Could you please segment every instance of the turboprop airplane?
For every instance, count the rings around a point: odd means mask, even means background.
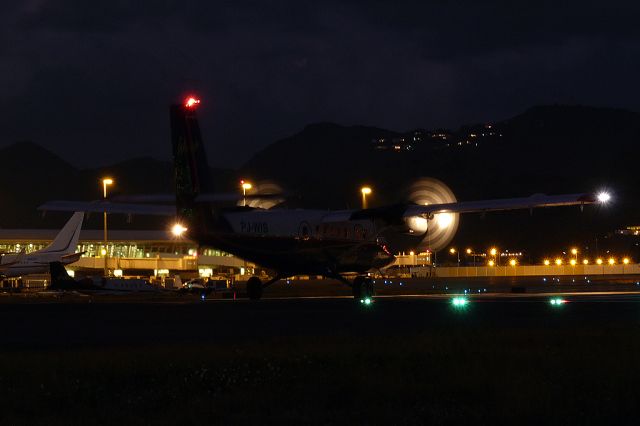
[[[47,273],[51,262],[59,262],[63,264],[69,264],[78,261],[82,253],[76,253],[76,250],[84,216],[84,212],[75,212],[55,238],[46,248],[29,253],[23,253],[5,254],[0,259],[0,277],[5,278],[17,277],[30,274]]]
[[[398,248],[390,245],[396,236],[415,245],[432,235],[429,231],[453,222],[457,225],[458,214],[462,213],[590,204],[599,201],[593,194],[542,195],[520,198],[457,202],[452,195],[419,203],[405,203],[376,208],[334,211],[301,209],[264,209],[242,206],[223,208],[213,202],[221,197],[210,193],[211,181],[196,112],[199,100],[190,96],[183,104],[172,105],[170,111],[176,192],[174,197],[175,205],[121,204],[110,202],[93,202],[51,201],[39,207],[43,210],[78,210],[113,213],[174,216],[177,220],[173,230],[204,246],[220,249],[261,266],[275,271],[275,277],[264,283],[257,277],[251,277],[247,283],[247,293],[250,299],[260,299],[264,288],[281,279],[295,275],[319,275],[336,279],[352,287],[354,297],[361,299],[370,298],[374,291],[372,281],[365,273],[390,265],[395,259],[392,253],[399,252]],[[352,282],[343,276],[348,273],[359,274]],[[163,201],[162,196],[145,200]]]

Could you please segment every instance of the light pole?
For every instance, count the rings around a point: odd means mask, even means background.
[[[243,206],[246,206],[246,191],[251,189],[252,188],[252,184],[243,180],[240,181],[243,194]]]
[[[494,256],[494,260],[498,267],[499,265],[499,260],[497,256],[498,250],[494,247],[490,249],[489,253],[493,258]]]
[[[108,240],[107,235],[107,214],[106,209],[103,213],[104,225],[104,277],[108,276],[108,251],[107,244]],[[107,195],[107,186],[113,184],[113,179],[109,178],[102,178],[103,190],[103,197],[106,201]]]
[[[457,254],[457,265],[459,268],[460,264],[460,255],[459,251],[452,247],[449,251],[453,256],[453,254]]]
[[[476,266],[476,255],[477,255],[471,248],[467,248],[466,251],[467,256],[471,255],[473,259],[473,265]]]
[[[572,248],[571,250],[571,254],[574,256],[574,260],[576,261],[577,264],[577,256],[578,252],[577,248]]]
[[[361,188],[362,200],[362,209],[366,209],[367,207],[367,199],[366,197],[372,193],[372,189],[370,187],[366,186]]]

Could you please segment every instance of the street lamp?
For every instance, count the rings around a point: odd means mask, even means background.
[[[577,262],[577,256],[578,252],[577,248],[572,248],[571,251],[572,256],[573,254],[575,261],[576,259],[576,264]]]
[[[477,253],[474,252],[472,248],[467,248],[466,251],[466,253],[468,256],[471,255],[473,259],[473,263],[475,267],[476,265],[477,267],[476,260]]]
[[[459,251],[452,247],[449,251],[452,255],[457,253],[457,265],[459,268],[460,264],[460,255]]]
[[[370,187],[366,186],[365,186],[361,188],[362,200],[362,209],[366,209],[367,207],[367,199],[366,197],[372,193],[372,189]]]
[[[107,234],[107,214],[106,209],[103,213],[104,231],[104,277],[108,276],[108,249],[107,245],[108,241]],[[107,186],[114,183],[113,179],[109,178],[102,178],[103,192],[103,197],[106,201],[107,195]]]
[[[252,184],[249,182],[242,180],[239,182],[241,183],[241,187],[243,194],[243,206],[246,206],[246,191],[250,190],[252,188]]]
[[[493,257],[494,257],[495,262],[499,265],[499,260],[497,256],[498,252],[498,250],[494,247],[492,247],[489,252],[489,254]]]

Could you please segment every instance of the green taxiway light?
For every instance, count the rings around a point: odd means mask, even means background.
[[[566,301],[560,298],[553,298],[551,299],[550,300],[550,304],[554,306],[559,306],[565,303],[566,303]]]
[[[465,307],[469,302],[467,298],[463,297],[454,297],[452,300],[452,304],[456,307]]]

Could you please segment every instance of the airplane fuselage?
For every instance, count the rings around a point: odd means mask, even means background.
[[[75,262],[79,259],[81,252],[74,255],[63,256],[59,253],[42,253],[37,251],[32,253],[22,255],[20,254],[4,254],[0,260],[0,276],[7,278],[18,277],[32,274],[49,273],[49,264],[52,262],[60,262],[66,265]]]
[[[378,231],[373,221],[365,219],[359,220],[351,220],[351,212],[312,210],[256,210],[228,212],[221,214],[216,227],[194,237],[200,244],[218,248],[267,268],[290,274],[304,273],[309,274],[319,274],[351,272],[361,273],[373,269],[385,267],[394,261],[394,257],[378,236]]]

